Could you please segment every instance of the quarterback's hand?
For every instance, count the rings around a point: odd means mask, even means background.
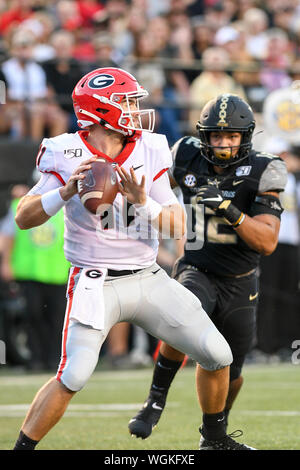
[[[85,171],[90,169],[91,167],[91,163],[97,160],[96,155],[95,157],[91,157],[91,158],[80,163],[80,164],[72,173],[70,177],[65,186],[63,186],[60,190],[61,197],[66,201],[68,200],[75,195],[78,191],[77,182],[86,178]]]
[[[224,199],[221,190],[214,186],[210,185],[206,185],[201,187],[198,193],[197,192],[196,200],[198,204],[203,204],[208,207],[214,210],[217,214],[219,216],[225,217],[232,226],[235,227],[239,226],[245,218],[245,214],[239,210],[236,206],[233,205],[230,199]]]
[[[200,189],[198,193],[197,192],[196,200],[198,204],[200,203],[214,210],[217,210],[224,201],[221,190],[219,190],[216,186],[210,185],[205,185],[200,188]]]
[[[117,166],[116,170],[120,178],[119,186],[119,190],[122,195],[127,198],[128,202],[132,204],[138,204],[143,205],[146,203],[147,197],[145,186],[145,175],[142,176],[140,184],[138,182],[134,171],[132,167],[130,169],[130,173],[127,173],[125,169],[121,167]]]

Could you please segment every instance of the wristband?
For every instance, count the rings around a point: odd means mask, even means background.
[[[235,228],[241,225],[245,218],[245,215],[242,211],[241,214],[239,218],[235,224],[232,224],[232,227]]]
[[[68,202],[63,200],[60,194],[59,188],[52,190],[42,195],[41,200],[41,202],[43,209],[47,215],[52,216],[54,215]]]
[[[133,206],[138,216],[139,216],[144,219],[153,221],[152,220],[156,219],[162,210],[162,206],[157,202],[150,197],[148,195],[147,197],[145,205],[135,204]]]
[[[224,200],[220,205],[218,209],[218,210],[222,212],[222,214],[234,228],[238,226],[243,222],[245,218],[245,214],[241,211],[235,206],[234,206],[230,200]]]

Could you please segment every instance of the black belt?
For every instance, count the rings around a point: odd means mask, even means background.
[[[130,270],[122,270],[120,271],[108,269],[107,274],[107,276],[114,277],[125,276],[137,273],[143,270],[145,268],[140,268],[142,269]]]

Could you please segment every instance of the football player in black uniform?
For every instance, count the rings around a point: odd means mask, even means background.
[[[254,115],[249,105],[236,95],[224,94],[211,101],[203,108],[197,126],[199,137],[183,137],[173,147],[174,162],[171,180],[181,188],[187,213],[188,227],[184,255],[174,266],[173,276],[200,299],[204,308],[229,343],[233,354],[233,361],[230,367],[230,384],[225,410],[221,413],[204,415],[201,431],[200,449],[225,449],[227,444],[221,439],[216,439],[222,427],[224,436],[227,428],[229,411],[241,388],[243,381],[241,373],[245,357],[253,343],[256,322],[255,315],[258,298],[258,278],[257,271],[260,255],[270,255],[276,248],[282,210],[278,194],[284,190],[287,178],[285,163],[279,157],[253,150],[251,140],[255,126]],[[155,367],[149,396],[141,410],[129,423],[130,434],[146,439],[158,421],[164,408],[169,387],[184,358],[183,354],[162,342]],[[201,368],[197,364],[197,374],[202,374]],[[201,390],[198,397],[201,403]]]

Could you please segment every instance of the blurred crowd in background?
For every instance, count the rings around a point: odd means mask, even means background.
[[[0,133],[16,138],[26,136],[39,141],[45,135],[51,136],[76,129],[70,95],[79,77],[95,68],[105,66],[117,66],[133,72],[150,94],[150,101],[157,110],[157,131],[165,133],[171,145],[184,133],[193,133],[200,109],[207,100],[221,92],[233,92],[247,98],[257,112],[261,112],[264,100],[270,92],[288,85],[300,76],[300,5],[298,0],[268,0],[264,1],[246,0],[105,0],[0,0],[0,47],[1,75],[7,86],[7,105],[0,113]]]
[[[248,101],[254,110],[257,121],[257,133],[254,138],[255,148],[279,155],[288,163],[289,181],[282,202],[285,208],[278,247],[274,255],[262,261],[261,286],[257,341],[253,350],[280,360],[289,356],[292,339],[300,339],[299,265],[300,147],[300,0],[294,0],[100,0],[0,0],[0,79],[6,84],[6,103],[0,106],[0,140],[10,140],[12,144],[23,139],[38,143],[44,138],[78,130],[70,98],[72,90],[82,75],[96,68],[111,66],[124,68],[133,74],[149,93],[148,104],[156,109],[156,132],[166,134],[170,146],[185,134],[196,135],[195,126],[204,103],[221,93],[235,93]],[[52,369],[59,355],[58,339],[52,357],[44,357],[45,344],[54,342],[52,334],[60,336],[65,305],[61,287],[65,288],[68,266],[63,265],[61,280],[41,276],[41,272],[24,275],[17,265],[23,262],[18,254],[18,264],[13,263],[14,250],[20,250],[18,231],[12,220],[16,202],[27,190],[28,181],[19,181],[20,185],[11,188],[11,202],[1,226],[1,277],[3,286],[0,304],[0,321],[2,307],[2,332],[7,330],[6,322],[13,323],[15,329],[5,340],[11,347],[12,363],[25,362],[30,369]],[[157,343],[139,330],[122,323],[112,330],[105,352],[112,367],[144,366],[150,364]],[[35,241],[39,250],[56,237],[62,237],[59,231],[45,224],[45,228],[31,231],[25,246],[33,253]],[[159,262],[170,273],[175,259],[182,253],[183,243],[163,241],[160,249]],[[16,321],[25,309],[27,317],[26,334]],[[59,287],[50,297],[58,300],[52,307],[49,298],[50,287]],[[18,337],[18,351],[13,349]],[[7,320],[10,314],[14,321]]]

